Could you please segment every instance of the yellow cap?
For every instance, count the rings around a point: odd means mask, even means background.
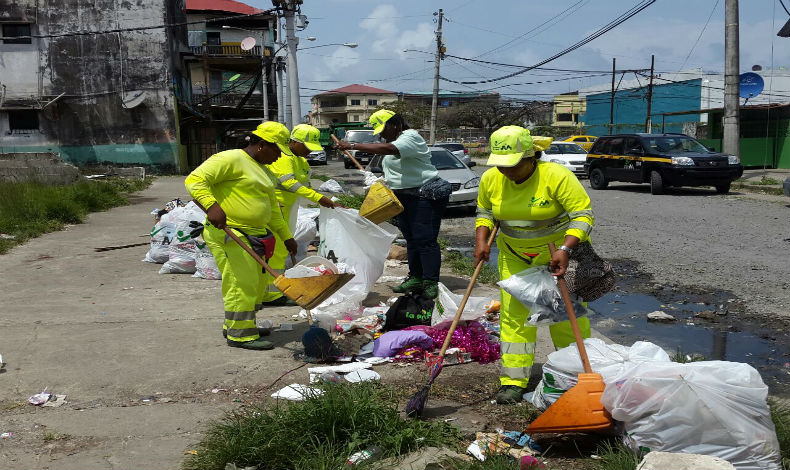
[[[488,166],[511,167],[516,166],[524,156],[534,156],[533,140],[528,130],[519,126],[504,126],[495,131],[490,137],[491,151],[487,164]]]
[[[369,119],[369,123],[374,129],[374,135],[379,134],[382,132],[386,123],[390,118],[396,114],[395,112],[390,110],[383,109],[373,113]]]
[[[282,124],[275,121],[265,121],[260,124],[252,133],[265,141],[277,144],[283,153],[290,155],[292,154],[288,146],[290,137],[287,127]]]
[[[290,139],[297,142],[302,143],[311,151],[322,151],[323,149],[319,142],[320,136],[320,130],[313,126],[306,124],[299,124],[293,128],[290,135]]]

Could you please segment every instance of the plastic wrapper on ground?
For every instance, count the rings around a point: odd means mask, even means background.
[[[439,294],[436,301],[431,321],[431,326],[441,328],[444,322],[452,322],[460,304],[463,296],[452,293],[441,281],[438,285]],[[486,315],[491,299],[480,297],[470,297],[468,300],[461,316],[461,321],[476,320]]]

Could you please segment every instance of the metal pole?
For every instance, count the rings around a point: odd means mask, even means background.
[[[286,105],[285,90],[283,80],[283,68],[282,57],[278,57],[276,62],[277,90],[278,112],[278,122],[285,123],[286,109]]]
[[[613,133],[614,117],[615,89],[616,62],[616,58],[613,58],[612,73],[611,89],[610,104],[610,118],[609,133],[611,134]]]
[[[435,144],[437,121],[438,107],[439,78],[440,72],[440,61],[443,55],[442,32],[443,10],[439,8],[438,17],[438,28],[436,32],[436,39],[437,45],[435,57],[435,64],[434,81],[432,102],[431,113],[430,132],[429,140],[431,145]]]
[[[725,0],[725,81],[722,149],[724,153],[739,156],[739,138],[740,134],[739,111],[739,25],[738,0]]]
[[[296,8],[295,2],[291,0],[288,4],[284,13],[286,21],[286,34],[288,54],[287,59],[287,67],[289,96],[291,108],[291,113],[289,117],[287,126],[291,128],[295,125],[301,122],[301,116],[299,86],[297,58],[296,53],[297,49],[298,39],[295,34],[295,25],[294,16]]]
[[[645,133],[652,133],[652,119],[651,115],[652,107],[653,83],[654,73],[654,55],[651,55],[651,67],[649,84],[647,98],[647,113],[645,127]]]
[[[265,55],[261,57],[262,65],[262,80],[263,96],[263,100],[264,116],[263,114],[264,121],[269,121],[269,111],[268,88],[268,72]]]

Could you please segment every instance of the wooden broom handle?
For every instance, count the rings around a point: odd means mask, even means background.
[[[563,276],[557,276],[557,282],[565,304],[569,319],[583,365],[584,369],[586,373],[592,373],[592,370],[577,321],[574,309],[570,298],[570,294],[565,280]],[[548,243],[550,254],[553,256],[555,249],[554,243]]]
[[[342,151],[361,171],[365,171],[364,167],[362,167],[360,163],[355,159],[351,152],[347,150]],[[334,144],[338,144],[341,142],[340,141],[335,135],[331,135],[332,140],[336,143]]]
[[[451,341],[452,334],[453,334],[461,317],[463,311],[470,296],[475,283],[481,271],[483,265],[485,261],[481,259],[476,266],[465,293],[455,315],[452,323],[449,329],[439,354],[439,360],[443,359]],[[487,242],[487,246],[490,248],[497,234],[500,225],[497,223],[491,233]]]

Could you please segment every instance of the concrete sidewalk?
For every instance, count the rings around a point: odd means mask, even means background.
[[[0,440],[0,460],[3,468],[176,468],[190,446],[197,442],[207,420],[219,418],[224,411],[237,408],[244,402],[256,402],[291,382],[308,383],[305,367],[283,378],[274,388],[262,390],[281,375],[303,364],[292,356],[302,350],[300,339],[306,324],[292,317],[298,308],[267,309],[258,319],[296,323],[293,332],[271,334],[276,349],[257,353],[228,347],[221,335],[223,316],[220,283],[181,275],[158,275],[159,265],[142,262],[146,247],[95,253],[94,247],[129,244],[145,240],[153,222],[150,211],[175,197],[187,198],[182,177],[161,177],[145,192],[133,197],[131,205],[89,215],[87,222],[39,237],[0,257],[0,278],[4,287],[0,294],[0,353],[7,365],[0,378],[0,432],[11,432],[14,436]],[[425,372],[416,366],[401,367],[386,365],[377,367],[385,382],[422,382]],[[450,367],[439,381],[464,376],[475,381],[496,376],[496,364]],[[39,408],[25,403],[28,397],[46,388],[49,392],[67,395],[67,404],[59,408]],[[536,361],[543,362],[552,348],[547,330],[539,335]],[[367,302],[373,304],[392,296],[389,286],[378,284]],[[467,280],[446,273],[442,280],[457,292],[464,290]],[[497,290],[488,287],[477,289],[474,295],[497,297]],[[385,275],[405,275],[405,266],[386,270]]]

